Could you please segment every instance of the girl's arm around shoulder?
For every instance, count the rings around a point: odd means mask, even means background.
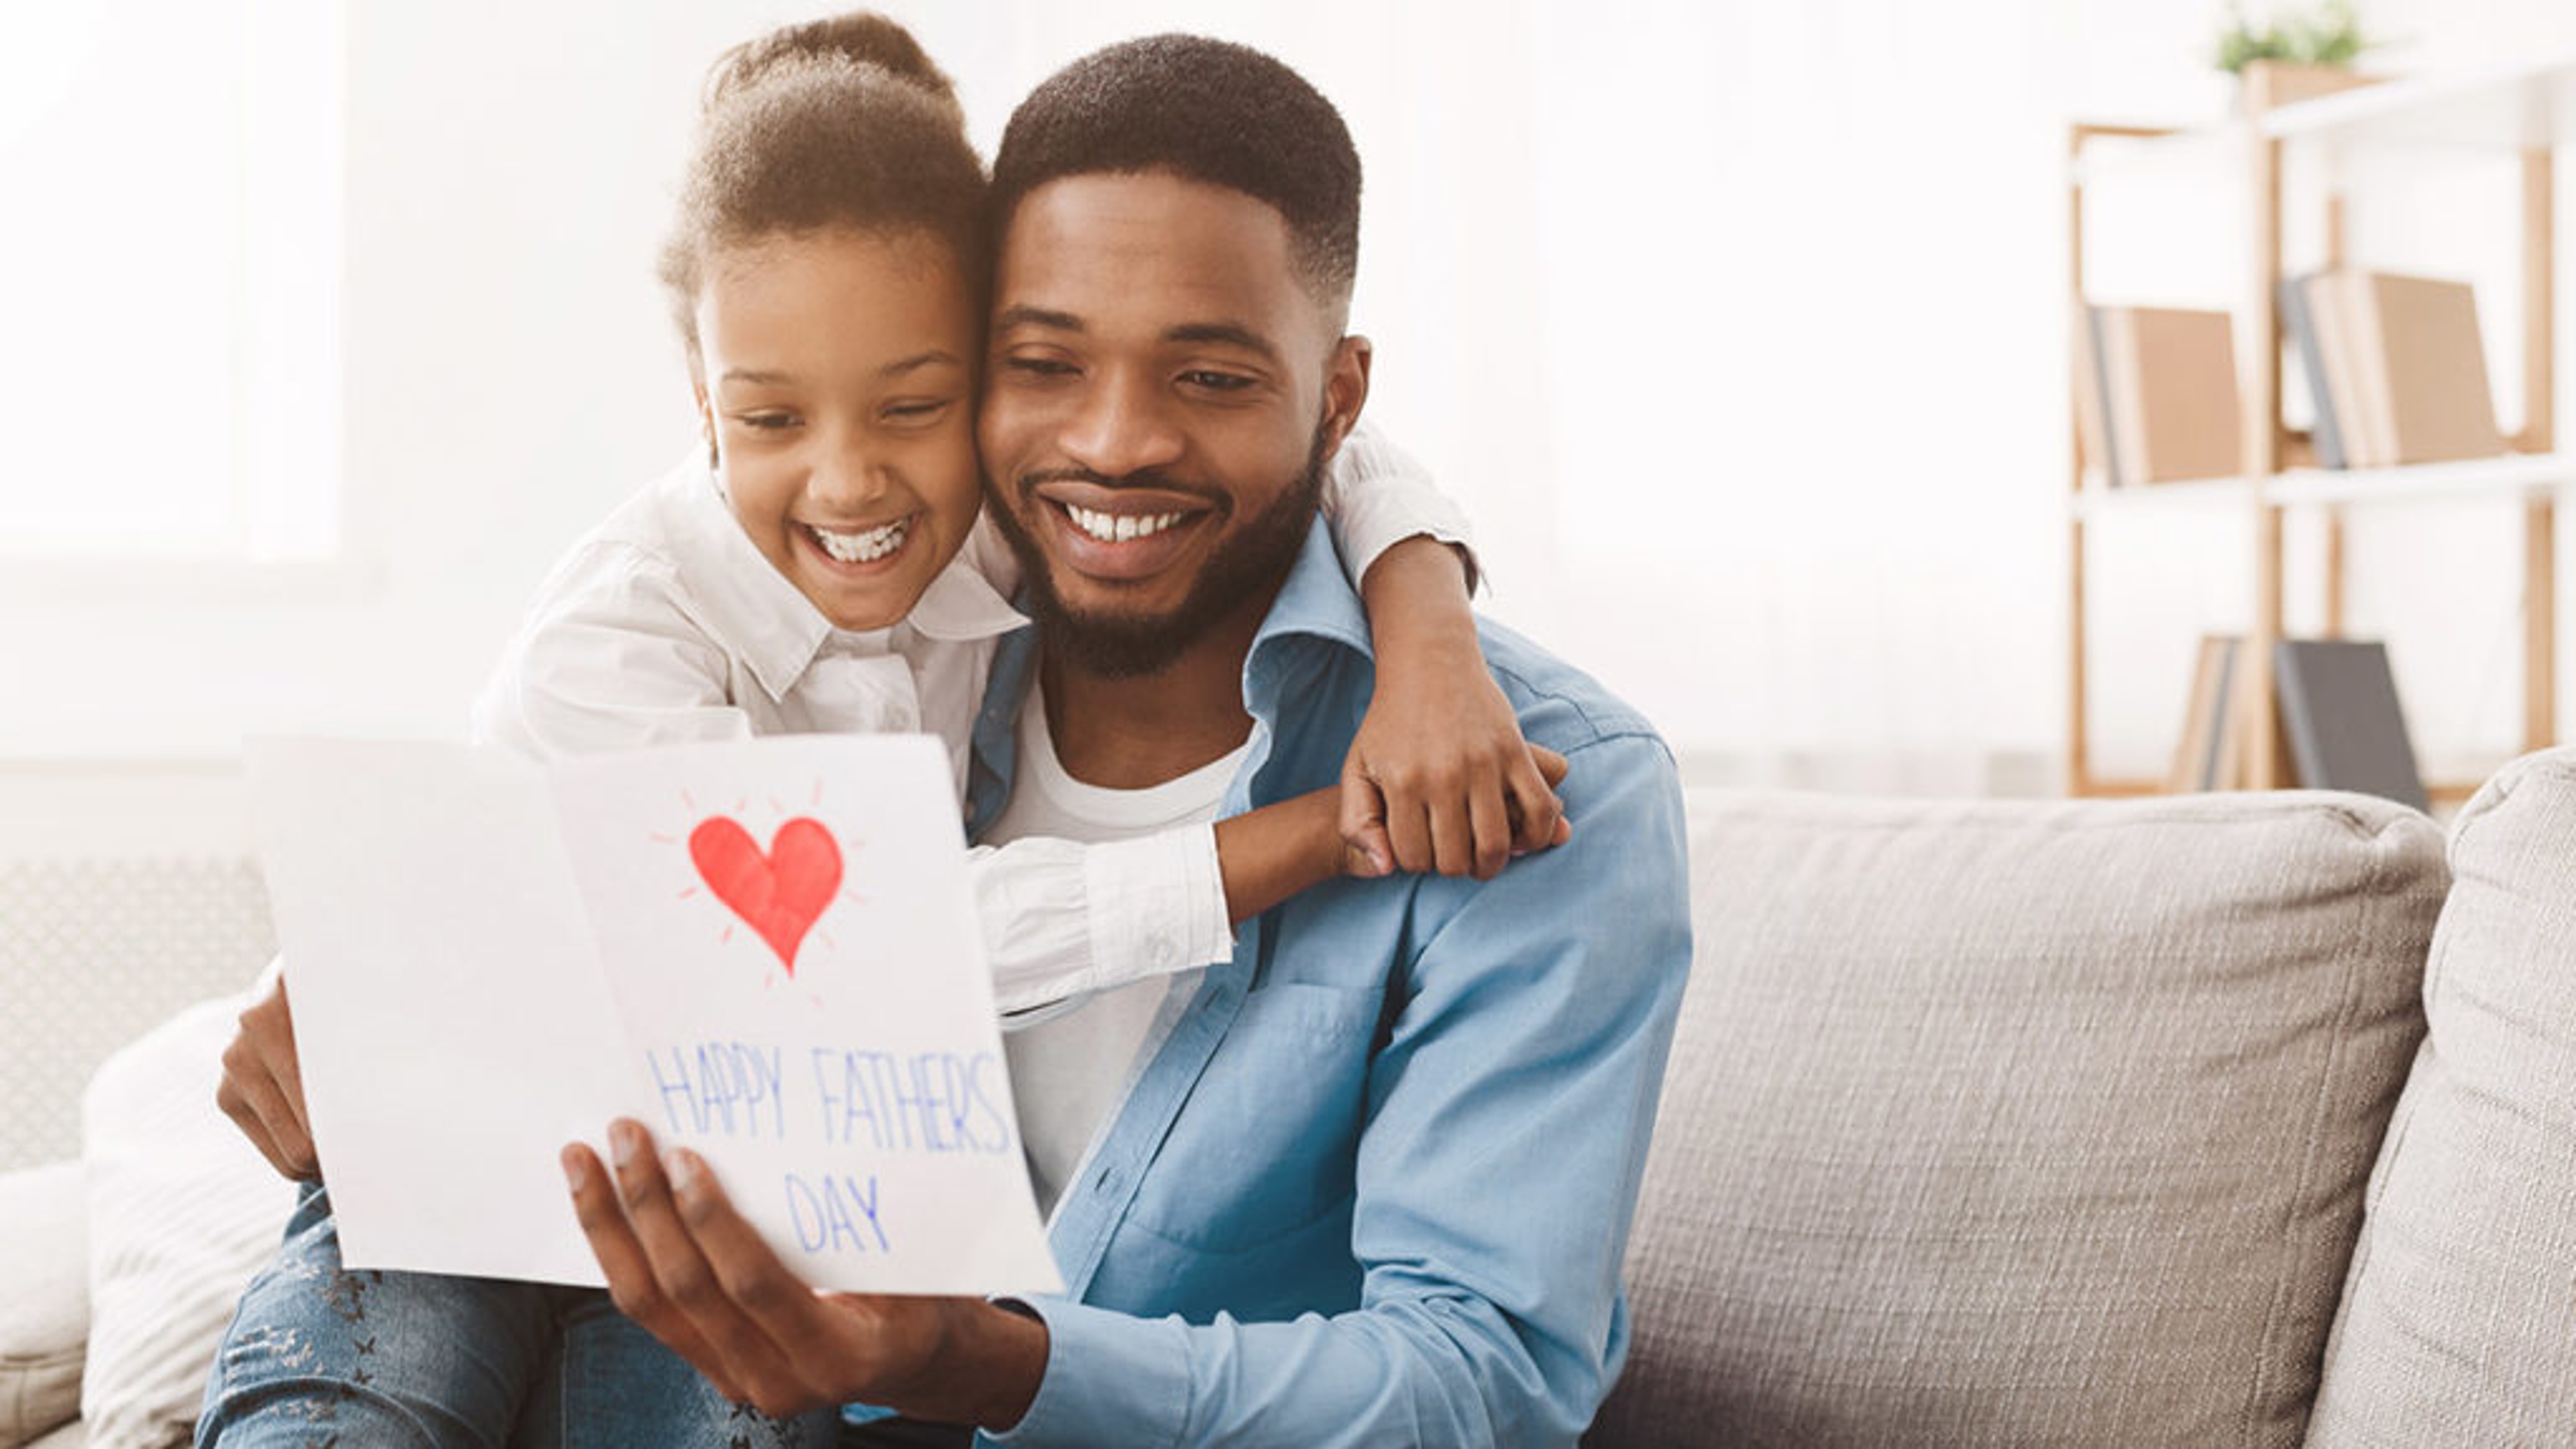
[[[1412,457],[1362,425],[1344,441],[1323,498],[1337,546],[1368,610],[1375,658],[1375,690],[1343,771],[1341,831],[1353,850],[1394,869],[1491,879],[1511,857],[1563,843],[1569,831],[1539,755],[1523,738],[1516,715],[1486,668],[1469,598],[1478,576],[1462,513]]]

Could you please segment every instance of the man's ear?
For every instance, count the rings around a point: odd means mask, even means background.
[[[1373,346],[1366,336],[1349,335],[1339,339],[1328,362],[1324,390],[1324,428],[1327,444],[1324,455],[1329,459],[1356,424],[1368,395]]]

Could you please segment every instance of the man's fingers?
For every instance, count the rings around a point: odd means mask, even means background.
[[[577,1219],[607,1282],[613,1302],[624,1315],[651,1333],[700,1372],[730,1401],[741,1402],[743,1397],[722,1359],[662,1294],[649,1259],[626,1216],[609,1173],[588,1146],[575,1143],[562,1150],[561,1163],[573,1195]]]
[[[829,1317],[808,1285],[801,1281],[734,1206],[697,1154],[683,1149],[672,1154],[675,1195],[681,1219],[712,1269],[728,1300],[754,1321],[772,1342],[812,1342],[831,1330]]]

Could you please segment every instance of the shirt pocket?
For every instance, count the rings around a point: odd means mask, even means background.
[[[1128,1223],[1170,1243],[1203,1251],[1234,1253],[1270,1244],[1342,1206],[1351,1198],[1370,1056],[1383,988],[1360,990],[1302,982],[1273,982],[1249,994],[1185,1101],[1129,1208]]]

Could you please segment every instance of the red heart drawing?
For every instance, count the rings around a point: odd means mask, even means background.
[[[837,893],[844,872],[841,851],[828,828],[807,816],[790,819],[779,827],[765,856],[743,826],[728,817],[713,816],[700,823],[689,836],[689,851],[699,874],[716,896],[766,941],[792,977],[800,943]]]

